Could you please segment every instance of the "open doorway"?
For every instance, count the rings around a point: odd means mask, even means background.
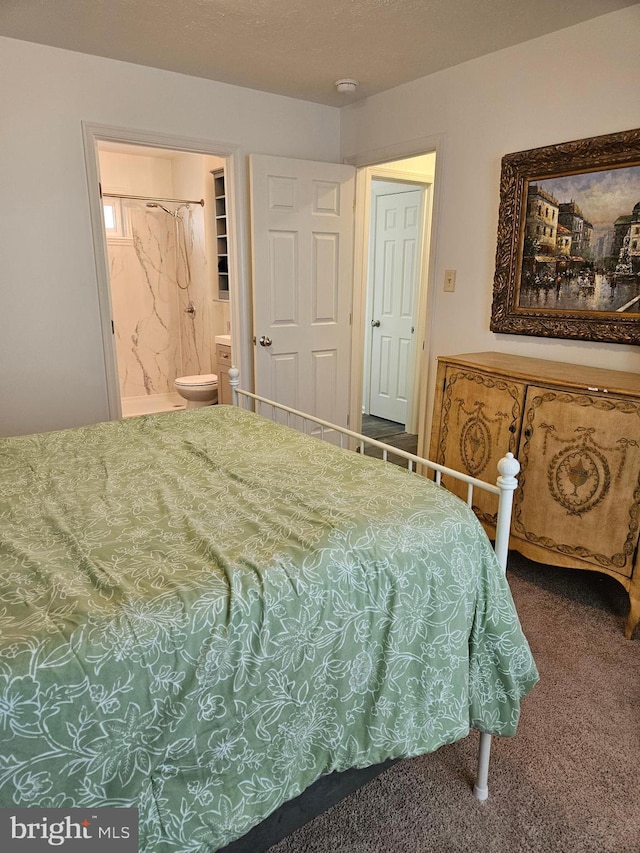
[[[114,342],[122,416],[126,417],[185,408],[188,401],[176,390],[175,381],[181,377],[211,377],[216,376],[214,341],[230,330],[228,293],[218,287],[218,261],[215,230],[216,210],[215,175],[225,168],[223,158],[163,148],[99,141],[97,147],[104,220],[104,233],[108,265]]]
[[[217,338],[226,338],[226,370],[231,354],[238,366],[247,365],[245,306],[247,302],[242,231],[243,198],[238,189],[242,167],[238,146],[93,124],[82,123],[105,363],[106,384],[110,419],[182,407],[192,408],[201,390],[191,380],[211,377],[205,384],[209,393],[212,375],[218,374]],[[178,394],[174,381],[182,376],[190,380],[186,392]],[[219,199],[220,175],[224,175],[225,198]],[[224,214],[224,239],[220,239],[220,207]]]
[[[365,283],[362,370],[362,433],[416,454],[421,444],[419,440],[421,389],[424,384],[423,365],[427,324],[426,320],[429,259],[429,230],[432,206],[432,190],[435,172],[435,152],[364,168],[367,241]]]

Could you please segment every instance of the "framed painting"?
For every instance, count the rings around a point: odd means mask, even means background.
[[[640,130],[636,129],[506,155],[502,160],[499,215],[491,326],[494,332],[633,344],[640,344]]]

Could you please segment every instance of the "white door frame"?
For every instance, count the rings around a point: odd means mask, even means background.
[[[433,181],[431,205],[426,219],[422,251],[421,280],[416,329],[414,388],[417,410],[418,453],[424,455],[429,445],[426,427],[429,421],[426,405],[432,355],[431,349],[433,314],[430,309],[433,300],[436,260],[436,227],[440,196],[438,175],[443,174],[444,156],[444,136],[440,134],[367,151],[344,160],[358,168],[356,179],[356,205],[354,267],[354,294],[351,374],[352,382],[350,412],[350,428],[360,432],[362,425],[362,402],[364,367],[364,332],[366,318],[370,208],[370,184],[373,177],[397,176],[398,172],[376,168],[376,164],[386,163],[434,152],[436,156],[436,174]],[[412,175],[412,182],[420,182]],[[423,182],[425,176],[418,176]]]
[[[240,147],[227,143],[175,136],[126,128],[83,122],[82,126],[90,212],[96,271],[99,311],[100,312],[109,416],[112,420],[119,419],[122,415],[115,346],[113,334],[110,280],[99,181],[97,143],[103,141],[154,147],[220,157],[225,159],[225,175],[227,191],[227,222],[229,231],[230,277],[230,304],[234,363],[240,369],[244,388],[253,388],[253,356],[251,322],[251,300],[247,272],[247,254],[245,228],[246,214],[244,165]]]

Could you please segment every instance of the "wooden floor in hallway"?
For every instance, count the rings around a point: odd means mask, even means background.
[[[417,435],[406,433],[404,425],[369,415],[362,415],[362,434],[410,453],[417,454]],[[378,448],[368,447],[364,453],[381,459],[382,453]],[[390,455],[389,460],[406,468],[406,461],[400,457],[394,457]]]

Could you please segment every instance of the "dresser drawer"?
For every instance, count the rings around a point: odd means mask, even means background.
[[[216,344],[216,360],[225,363],[229,366],[231,365],[231,347],[227,345],[223,344]]]

